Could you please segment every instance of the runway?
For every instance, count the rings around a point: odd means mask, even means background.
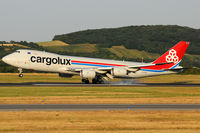
[[[114,82],[103,84],[89,84],[73,83],[66,83],[50,82],[27,82],[23,83],[0,83],[0,87],[4,87],[21,86],[31,87],[34,86],[44,86],[49,87],[53,86],[53,87],[57,86],[72,87],[115,87],[119,86],[119,87],[123,86],[132,87],[138,86],[145,87],[161,87],[159,86],[168,87],[200,87],[200,84],[196,83],[197,84],[191,83],[180,82],[174,83],[140,83],[124,82]]]
[[[200,104],[0,104],[0,111],[30,111],[35,110],[42,111],[55,110],[62,111],[60,110],[67,111],[85,111],[96,110],[94,111],[103,110],[132,110],[130,111],[139,110],[200,110]]]

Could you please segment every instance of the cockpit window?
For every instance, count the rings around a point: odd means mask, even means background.
[[[20,51],[16,51],[16,53],[20,53]]]

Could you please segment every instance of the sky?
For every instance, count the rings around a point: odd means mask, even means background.
[[[83,30],[91,29],[110,28],[121,27],[133,25],[174,25],[187,26],[192,28],[199,29],[200,27],[200,10],[199,6],[200,4],[200,0],[0,0],[0,41],[8,41],[12,40],[17,41],[33,41],[31,42],[49,41],[53,39],[54,35],[64,34],[78,31]]]

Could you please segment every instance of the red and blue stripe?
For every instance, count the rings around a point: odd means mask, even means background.
[[[72,59],[71,64],[76,65],[90,66],[101,67],[122,67],[127,65],[112,64],[108,63],[90,62],[86,61],[81,61],[73,60]],[[179,65],[180,63],[180,62],[174,65],[174,63],[168,64],[167,65],[153,66],[141,67],[142,72],[143,71],[156,72],[164,72],[166,71],[162,69],[173,69]]]
[[[104,67],[114,67],[119,66],[117,67],[126,66],[124,65],[115,64],[105,63],[93,62],[83,61],[79,61],[73,60],[70,62],[74,65],[78,65],[91,66]]]

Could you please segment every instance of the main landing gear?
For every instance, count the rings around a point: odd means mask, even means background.
[[[96,78],[92,79],[92,84],[104,84],[104,82],[102,78],[103,77],[94,77]],[[89,84],[89,82],[90,84],[89,79],[82,79],[82,83],[87,84]]]
[[[82,79],[82,83],[87,84],[89,84],[89,79]]]
[[[92,83],[95,84],[104,84],[104,82],[102,78],[101,77],[97,77],[93,79],[92,78]]]
[[[19,74],[18,76],[21,78],[23,77],[23,72],[22,68],[18,68]]]

